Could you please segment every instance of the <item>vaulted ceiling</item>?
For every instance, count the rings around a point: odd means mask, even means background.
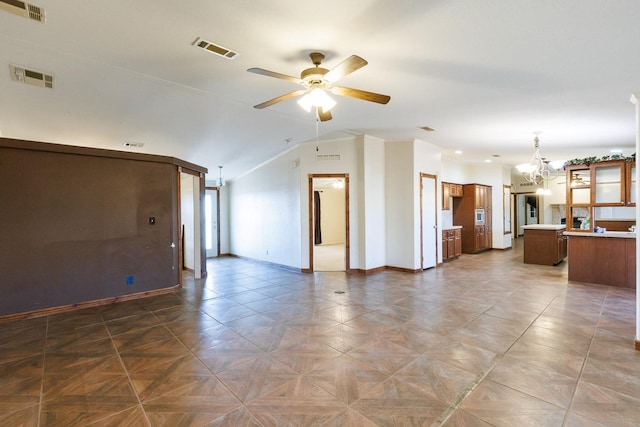
[[[254,66],[297,77],[311,63],[308,54],[317,50],[325,55],[323,66],[330,69],[353,54],[366,58],[369,64],[338,81],[341,85],[389,95],[392,101],[385,105],[334,95],[333,120],[319,123],[319,139],[340,138],[363,133],[391,140],[420,139],[442,147],[443,155],[467,161],[512,165],[528,161],[533,151],[533,132],[539,130],[542,155],[552,160],[610,154],[610,149],[622,149],[625,156],[635,152],[634,106],[629,101],[631,93],[640,91],[640,3],[636,0],[512,0],[377,0],[304,2],[285,0],[187,0],[170,2],[109,0],[32,0],[46,12],[44,24],[0,10],[0,135],[7,137],[175,156],[207,167],[215,178],[222,164],[226,179],[232,179],[295,145],[316,140],[316,116],[305,111],[292,99],[258,110],[252,106],[299,88],[292,82],[246,72]],[[53,75],[53,90],[21,84],[11,79],[10,64]],[[192,45],[200,37],[239,53],[229,61]],[[125,147],[125,142],[144,143],[143,147]]]

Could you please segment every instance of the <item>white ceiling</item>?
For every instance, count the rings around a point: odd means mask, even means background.
[[[332,121],[319,123],[320,139],[364,133],[392,140],[420,139],[442,147],[445,157],[460,149],[464,160],[512,165],[528,161],[533,151],[533,131],[540,131],[542,155],[552,160],[609,154],[611,148],[621,148],[627,156],[635,151],[635,120],[630,94],[640,91],[640,2],[636,0],[406,0],[325,0],[315,3],[285,0],[206,0],[160,1],[32,0],[47,11],[45,25],[0,11],[0,136],[173,156],[208,167],[213,180],[220,164],[228,181],[299,143],[316,140],[315,118],[291,100],[258,111],[254,105],[299,88],[293,83],[246,72],[247,68],[258,67],[296,76],[311,64],[307,54],[317,50],[327,55],[323,65],[330,69],[354,53],[366,59],[370,64],[339,81],[340,85],[391,95],[390,103],[383,105],[337,96]],[[49,73],[55,76],[55,89],[49,90],[18,84],[10,79],[9,63]],[[191,46],[198,36],[240,53],[229,61]],[[143,142],[144,148],[124,148],[124,141]],[[435,128],[435,132],[424,132],[420,126]]]

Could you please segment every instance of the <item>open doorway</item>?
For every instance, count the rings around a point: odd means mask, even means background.
[[[310,175],[309,181],[310,195],[310,271],[345,271],[349,270],[348,211],[348,174],[322,174],[320,175]]]
[[[218,257],[220,253],[220,231],[219,227],[220,219],[220,211],[219,207],[220,197],[219,187],[206,187],[205,192],[204,208],[205,214],[205,244],[206,258]]]
[[[521,194],[514,194],[515,201],[514,206],[516,222],[516,236],[520,237],[524,235],[524,230],[522,227],[526,225],[537,224],[539,223],[539,197],[536,195],[531,193],[529,194],[523,193]]]
[[[182,257],[181,262],[182,268],[193,272],[196,279],[201,278],[206,269],[204,266],[202,253],[201,192],[202,187],[201,182],[202,177],[197,173],[181,169],[180,174],[180,186],[179,190],[180,198],[181,240],[180,246],[181,250],[180,252]]]

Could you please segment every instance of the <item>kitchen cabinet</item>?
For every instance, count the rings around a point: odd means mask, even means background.
[[[456,258],[462,254],[462,234],[460,228],[456,228],[454,229],[449,229],[443,230],[442,235],[442,257],[443,261],[450,260]]]
[[[604,233],[567,232],[568,238],[568,280],[635,289],[636,285],[636,232],[610,232]]]
[[[450,187],[449,183],[442,183],[443,191],[442,190],[443,197],[442,210],[450,210],[450,205],[451,201],[450,197],[451,197]]]
[[[636,205],[635,189],[636,185],[636,173],[635,162],[630,162],[623,160],[612,160],[589,164],[570,165],[566,167],[567,184],[566,189],[566,217],[569,230],[591,232],[594,228],[594,208],[607,207],[627,207]],[[578,220],[574,227],[574,219]],[[580,222],[585,225],[580,227]]]
[[[480,184],[465,184],[463,187],[463,197],[453,199],[453,223],[462,226],[461,243],[463,253],[477,253],[492,248],[492,187]]]
[[[524,232],[524,263],[530,264],[551,265],[556,265],[566,258],[567,254],[567,238],[564,234],[565,229],[565,225],[557,225],[536,224],[523,226]]]
[[[442,182],[442,189],[443,198],[442,209],[445,210],[451,210],[451,197],[463,197],[463,188],[462,184],[458,184],[446,182]]]

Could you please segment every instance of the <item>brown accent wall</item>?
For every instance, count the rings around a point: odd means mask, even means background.
[[[0,294],[0,316],[109,298],[172,287],[180,283],[179,248],[179,231],[178,166],[185,164],[172,158],[38,143],[0,138]],[[155,217],[155,224],[150,224],[150,217]]]

